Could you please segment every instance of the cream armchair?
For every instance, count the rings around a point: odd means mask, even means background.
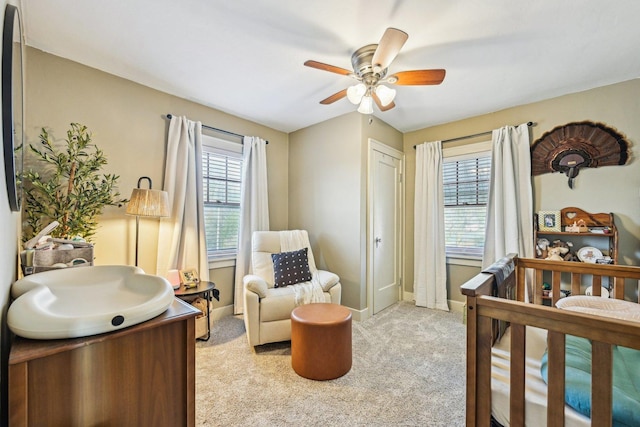
[[[308,294],[301,296],[305,289],[309,290],[313,284],[315,291],[313,302],[329,302],[340,304],[341,298],[341,286],[338,276],[330,272],[316,269],[306,230],[296,230],[292,231],[259,231],[252,234],[251,274],[244,276],[244,320],[249,343],[252,347],[272,342],[286,341],[291,339],[290,313]],[[312,275],[312,280],[298,284],[281,287],[275,287],[274,262],[271,255],[307,247],[307,253],[309,269]],[[304,302],[309,302],[307,297]]]

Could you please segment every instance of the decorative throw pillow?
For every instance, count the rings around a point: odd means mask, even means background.
[[[272,258],[274,267],[274,287],[283,287],[306,281],[310,281],[312,277],[310,271],[308,261],[307,248],[295,251],[272,254]]]

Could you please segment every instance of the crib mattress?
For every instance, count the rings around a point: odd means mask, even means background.
[[[546,340],[547,330],[527,326],[526,333],[526,344],[525,425],[532,427],[546,426],[547,385],[542,378],[540,372],[542,356],[546,349]],[[496,421],[505,427],[509,426],[509,398],[510,334],[511,328],[508,328],[501,341],[492,348],[492,414]],[[591,425],[590,419],[565,405],[565,427],[587,427]]]

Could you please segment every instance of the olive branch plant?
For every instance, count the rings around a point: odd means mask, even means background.
[[[67,133],[66,146],[57,147],[52,140],[50,133],[43,127],[39,136],[40,146],[29,145],[30,150],[39,162],[45,162],[40,171],[31,169],[24,173],[24,188],[25,202],[24,211],[25,227],[23,235],[25,241],[31,238],[52,221],[57,220],[61,224],[50,233],[54,237],[69,239],[78,236],[90,241],[98,226],[97,218],[105,206],[121,206],[129,200],[121,199],[117,187],[118,174],[103,174],[100,169],[108,163],[104,153],[92,141],[92,134],[83,124],[71,123]]]

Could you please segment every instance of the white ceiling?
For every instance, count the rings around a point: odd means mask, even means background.
[[[351,78],[302,66],[305,60],[311,59],[351,70],[350,53],[364,45],[378,42],[386,27],[396,27],[410,34],[407,42],[389,69],[389,73],[413,69],[445,68],[448,74],[440,86],[397,86],[396,108],[383,113],[376,110],[375,115],[400,131],[405,132],[523,104],[640,77],[640,2],[636,0],[480,0],[73,0],[21,0],[26,40],[30,46],[285,132],[290,132],[356,110],[345,98],[327,107],[318,101],[353,84]]]

